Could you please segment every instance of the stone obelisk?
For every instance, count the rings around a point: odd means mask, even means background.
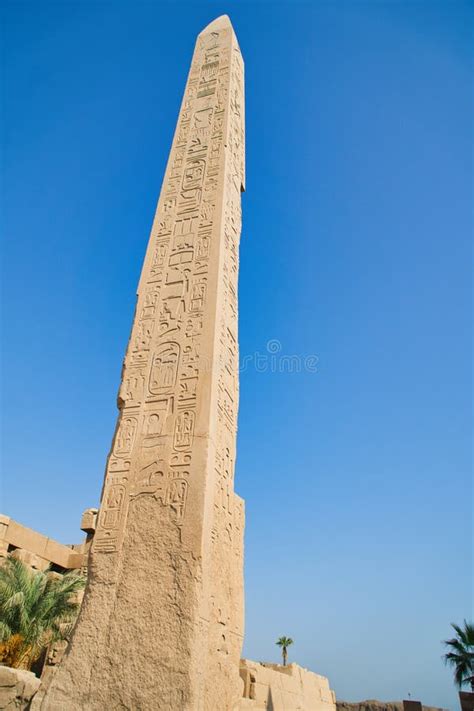
[[[241,227],[241,193],[244,188],[244,94],[243,61],[230,20],[224,15],[205,28],[198,37],[139,284],[136,311],[122,372],[117,426],[107,464],[97,528],[91,550],[88,582],[82,609],[67,652],[37,708],[47,711],[230,711],[237,706],[240,692],[239,662],[243,633],[243,503],[233,488],[238,395],[237,287],[239,242]]]

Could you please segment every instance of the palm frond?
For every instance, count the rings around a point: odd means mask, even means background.
[[[64,638],[63,628],[75,620],[80,605],[73,596],[85,585],[85,579],[76,573],[68,573],[58,579],[48,575],[48,571],[33,571],[19,560],[8,558],[0,569],[0,640],[8,644],[8,639],[15,637],[16,641],[12,664],[18,665],[30,663],[41,654],[41,650],[52,640]]]
[[[456,637],[444,641],[445,646],[450,650],[442,656],[445,664],[453,667],[454,671],[454,681],[460,690],[464,684],[470,683],[470,679],[474,674],[474,625],[464,620],[464,626],[462,627],[454,623],[450,624],[456,633]]]

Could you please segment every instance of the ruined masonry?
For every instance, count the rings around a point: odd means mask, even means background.
[[[241,193],[244,188],[244,71],[241,53],[229,19],[223,15],[204,29],[198,37],[139,284],[136,312],[123,368],[118,400],[119,416],[106,471],[96,533],[93,539],[85,598],[71,644],[44,694],[36,698],[32,707],[44,711],[98,711],[122,709],[137,711],[230,711],[238,707],[242,683],[239,679],[239,660],[243,635],[243,502],[233,491],[238,393],[237,291],[239,242],[241,227]]]

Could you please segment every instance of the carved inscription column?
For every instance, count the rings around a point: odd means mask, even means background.
[[[108,709],[187,711],[233,711],[240,697],[239,663],[243,634],[243,502],[234,492],[238,390],[237,288],[242,191],[244,187],[244,77],[242,57],[229,19],[225,15],[209,25],[198,37],[140,281],[135,317],[122,371],[117,426],[107,465],[96,533],[92,546],[85,600],[69,649],[43,697],[33,708],[60,711],[102,711]]]

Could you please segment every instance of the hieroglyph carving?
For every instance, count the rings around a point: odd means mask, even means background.
[[[239,661],[243,632],[243,592],[242,569],[243,503],[233,492],[238,395],[237,277],[241,216],[241,192],[244,187],[244,91],[242,55],[228,17],[215,20],[198,37],[139,285],[137,308],[122,371],[117,428],[107,466],[99,516],[90,559],[90,578],[84,605],[71,646],[41,708],[97,711],[104,708],[162,709],[182,711],[232,711],[239,695]]]

